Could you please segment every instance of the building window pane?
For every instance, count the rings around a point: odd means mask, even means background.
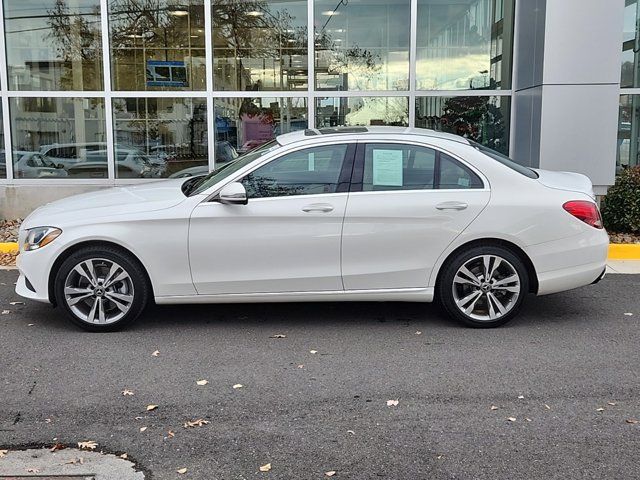
[[[217,90],[304,90],[308,89],[307,54],[307,0],[266,0],[258,1],[212,0],[213,49],[214,87]]]
[[[116,173],[116,178],[156,178],[174,175],[180,177],[208,173],[207,111],[205,98],[115,98],[113,103]]]
[[[510,89],[511,82],[514,0],[418,0],[417,59],[417,89],[440,90],[490,89]]]
[[[409,74],[409,44],[410,0],[363,0],[359,2],[353,2],[330,0],[315,0],[315,11],[315,70],[317,90],[365,91],[370,90],[407,90]]]
[[[4,9],[8,78],[9,88],[13,90],[33,90],[38,91],[61,90],[101,90],[103,86],[102,53],[100,19],[100,4],[98,0],[42,0],[38,2],[26,2],[19,0],[4,0]]]
[[[485,97],[476,97],[463,96],[459,97],[416,97],[416,128],[426,128],[456,134],[475,141],[507,155],[509,151],[510,105],[510,98],[501,96]]]
[[[621,95],[620,100],[617,149],[616,168],[617,174],[623,169],[632,166],[636,166],[640,164],[639,158],[640,124],[638,120],[640,117],[640,95]]]
[[[204,29],[204,0],[160,0],[156,2],[132,2],[128,0],[109,0],[109,17],[113,88],[119,90],[204,90],[206,86],[205,36]]]
[[[307,116],[307,98],[220,98],[215,100],[216,169],[232,160],[240,153],[244,153],[261,145],[281,134],[293,131],[306,129],[308,125]]]
[[[104,107],[104,100],[97,98],[20,97],[10,99],[10,115],[12,140],[14,173],[14,178],[107,178],[107,165],[106,156],[101,153],[106,150]]]
[[[408,97],[328,97],[316,99],[316,128],[340,126],[372,126],[377,125],[408,126]]]
[[[640,35],[638,29],[640,26],[640,9],[637,0],[628,0],[625,2],[622,58],[621,87],[639,87],[638,76],[638,71],[640,67],[640,59],[639,55],[640,47]]]

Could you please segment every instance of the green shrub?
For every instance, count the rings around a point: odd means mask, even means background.
[[[602,204],[602,214],[605,227],[609,230],[622,233],[640,233],[640,166],[636,166],[624,170],[617,178],[614,186],[610,187],[606,196]]]

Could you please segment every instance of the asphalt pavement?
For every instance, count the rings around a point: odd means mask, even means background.
[[[151,479],[322,479],[335,470],[334,478],[359,479],[630,479],[639,478],[640,416],[640,275],[608,275],[600,284],[552,296],[528,298],[521,317],[505,327],[486,331],[458,327],[431,305],[392,303],[337,303],[153,307],[126,331],[106,334],[83,333],[66,320],[62,311],[42,304],[9,305],[21,299],[12,291],[17,272],[0,270],[0,310],[10,310],[0,316],[0,449],[93,441],[105,452],[127,455]],[[202,419],[210,423],[185,429],[185,422]],[[269,463],[270,471],[258,470]]]

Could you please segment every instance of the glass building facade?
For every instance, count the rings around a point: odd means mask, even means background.
[[[457,133],[509,154],[510,142],[514,0],[157,0],[152,2],[128,0],[3,0],[0,22],[0,124],[0,184],[40,181],[96,185],[204,173],[283,133],[311,127],[369,125],[413,126]]]
[[[622,47],[621,88],[618,129],[618,148],[616,160],[616,171],[619,172],[623,169],[632,166],[640,165],[640,58],[640,3],[636,0],[625,0],[623,43]]]

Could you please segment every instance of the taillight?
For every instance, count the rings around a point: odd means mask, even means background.
[[[600,213],[596,204],[588,201],[577,200],[566,202],[562,207],[569,213],[580,220],[595,228],[602,229],[603,225],[602,219]]]

